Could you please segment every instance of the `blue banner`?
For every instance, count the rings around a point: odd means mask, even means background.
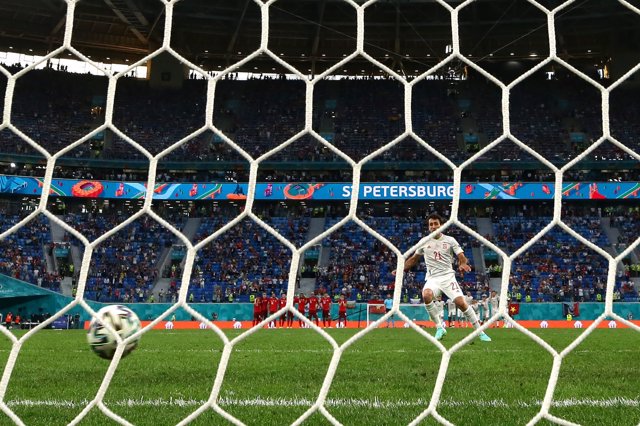
[[[67,314],[62,316],[54,320],[49,326],[53,329],[68,329],[69,327]]]
[[[50,192],[52,196],[87,198],[132,199],[143,199],[146,194],[146,182],[124,182],[92,180],[53,179]],[[461,185],[461,200],[551,200],[554,196],[554,184],[549,182],[465,183]],[[348,183],[256,183],[256,200],[347,200],[351,197],[352,185]],[[154,199],[167,200],[245,200],[249,189],[247,183],[157,183],[154,188]],[[453,198],[453,185],[449,183],[364,183],[360,185],[359,198],[366,200],[449,200]],[[562,187],[562,198],[571,200],[628,199],[637,199],[640,191],[640,182],[567,182]],[[0,175],[0,193],[31,195],[36,196],[41,194],[43,178]]]

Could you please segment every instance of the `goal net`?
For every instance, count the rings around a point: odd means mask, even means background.
[[[44,158],[46,166],[41,184],[42,195],[33,211],[0,234],[0,239],[7,239],[40,215],[44,215],[82,243],[84,249],[75,298],[34,329],[18,338],[4,326],[0,330],[11,343],[11,349],[0,383],[0,410],[16,424],[24,423],[9,405],[5,397],[23,346],[36,333],[78,306],[95,317],[96,311],[88,301],[90,262],[97,256],[100,243],[145,215],[169,236],[175,236],[186,249],[176,280],[181,284],[169,309],[141,330],[142,335],[181,309],[214,331],[224,345],[209,399],[198,401],[192,412],[179,423],[188,424],[211,410],[233,424],[244,424],[224,408],[222,391],[229,362],[238,344],[286,312],[290,312],[330,345],[331,358],[319,392],[307,409],[293,424],[301,424],[314,416],[321,416],[335,426],[342,423],[330,413],[328,396],[343,355],[355,342],[366,337],[375,328],[395,322],[411,328],[441,353],[435,386],[422,412],[411,421],[412,426],[419,424],[429,417],[442,424],[452,424],[437,411],[452,358],[499,317],[546,350],[553,359],[553,366],[539,411],[529,422],[548,421],[559,424],[573,424],[549,413],[563,360],[608,317],[640,332],[640,327],[613,312],[613,301],[617,264],[639,246],[637,240],[615,256],[575,231],[563,216],[564,173],[606,141],[636,160],[640,160],[640,155],[613,137],[609,125],[609,100],[611,92],[640,69],[636,64],[615,83],[607,87],[558,56],[556,18],[577,1],[571,0],[562,3],[525,0],[545,18],[549,54],[533,67],[506,84],[481,67],[461,49],[459,17],[473,2],[435,0],[451,23],[451,43],[446,46],[446,57],[426,71],[401,70],[399,58],[392,62],[371,54],[366,43],[365,31],[376,31],[366,26],[366,15],[375,13],[376,1],[342,1],[353,12],[354,48],[315,76],[291,66],[270,42],[270,17],[278,1],[248,0],[247,4],[259,10],[260,26],[251,30],[260,33],[260,43],[253,52],[234,63],[229,49],[228,67],[211,72],[203,68],[207,56],[203,53],[202,64],[189,61],[172,47],[174,12],[187,1],[161,0],[163,11],[158,17],[158,25],[164,24],[160,47],[141,60],[116,73],[106,70],[73,45],[77,11],[82,1],[66,0],[62,45],[34,64],[17,72],[0,66],[0,73],[7,79],[1,129],[9,131]],[[425,328],[428,318],[422,305],[401,304],[405,263],[432,234],[411,242],[412,246],[402,251],[381,233],[369,225],[357,213],[362,202],[361,181],[369,163],[402,143],[407,138],[412,138],[420,148],[442,162],[452,174],[451,204],[447,222],[440,231],[457,228],[497,254],[501,265],[499,311],[488,322],[448,349]],[[545,237],[553,227],[559,227],[608,262],[604,310],[601,315],[563,350],[559,351],[511,318],[507,298],[513,263],[531,246]],[[397,258],[391,269],[398,271],[393,288],[393,307],[388,313],[383,304],[368,304],[366,328],[344,341],[335,338],[307,318],[295,304],[299,266],[306,252],[343,227],[350,220]],[[232,338],[222,332],[215,322],[192,307],[189,298],[200,277],[196,261],[199,250],[222,236],[244,219],[267,232],[291,253],[285,268],[286,305],[260,319],[258,324]],[[553,210],[551,222],[510,255],[464,222],[461,211],[463,174],[477,159],[508,142],[547,168],[552,175]],[[54,187],[54,170],[60,158],[108,128],[119,138],[113,145],[133,147],[138,158],[149,161],[149,172],[139,198],[144,197],[140,211],[92,241],[50,211],[50,200]],[[348,194],[349,205],[346,216],[304,244],[296,245],[255,213],[259,167],[304,135],[321,144],[322,155],[332,155],[344,161],[352,174],[352,189]],[[184,230],[159,215],[151,206],[163,183],[157,172],[160,162],[195,136],[210,132],[212,141],[226,146],[249,164],[248,191],[236,190],[229,199],[244,200],[238,217],[218,228],[212,225],[210,235],[195,244],[184,235]],[[52,152],[47,151],[15,124],[12,109],[17,101],[17,81],[33,69],[67,51],[102,72],[108,81],[104,125]],[[524,79],[557,63],[596,91],[602,106],[602,137],[586,143],[581,152],[561,167],[511,133],[510,97]],[[162,55],[170,55],[182,62],[207,83],[207,94],[199,108],[207,124],[160,151],[152,152],[142,143],[134,140],[114,126],[114,102],[117,82],[139,66]],[[239,142],[230,139],[211,122],[217,87],[222,80],[233,78],[238,69],[259,56],[266,56],[305,86],[303,111],[287,112],[305,120],[299,128],[290,129],[288,138],[257,154]],[[461,162],[455,163],[448,158],[456,152],[445,146],[435,147],[415,131],[413,102],[418,83],[431,79],[454,61],[451,72],[460,78],[467,72],[478,73],[499,90],[501,121],[495,138]],[[332,140],[312,126],[315,112],[314,93],[323,82],[340,72],[353,58],[361,58],[388,79],[395,81],[402,99],[397,101],[400,110],[389,111],[388,122],[397,125],[398,132],[372,151],[353,155],[360,146],[347,144],[336,135]],[[90,396],[72,424],[81,424],[91,410],[96,409],[119,424],[128,425],[129,421],[114,413],[104,402],[126,344],[140,335],[122,341],[95,394]],[[318,188],[290,188],[292,196],[302,200]],[[640,15],[640,10],[628,1],[619,0],[621,9]],[[433,132],[438,132],[438,116],[431,116]],[[80,190],[95,191],[96,187],[90,185]],[[375,117],[363,127],[370,126],[380,117]],[[544,6],[550,3],[558,5],[553,10]],[[374,111],[380,105],[365,105]],[[238,37],[239,26],[230,38]],[[487,189],[487,197],[492,197],[492,189]],[[193,188],[194,194],[199,190],[197,183]],[[134,13],[122,18],[133,19]]]

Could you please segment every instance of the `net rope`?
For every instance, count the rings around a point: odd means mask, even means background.
[[[144,333],[180,308],[207,324],[223,342],[224,346],[209,399],[178,424],[187,424],[207,410],[213,410],[236,426],[245,424],[221,407],[218,402],[225,373],[234,347],[286,311],[290,311],[331,344],[333,354],[318,396],[312,406],[292,424],[299,425],[317,411],[334,425],[342,424],[326,408],[325,401],[341,358],[345,350],[392,315],[404,321],[441,351],[442,357],[436,381],[428,407],[409,424],[416,425],[429,416],[445,426],[453,424],[438,413],[437,409],[451,356],[471,341],[500,317],[545,349],[554,359],[541,409],[527,424],[532,425],[543,419],[561,425],[575,425],[549,413],[563,358],[577,346],[608,316],[638,331],[640,327],[612,312],[616,265],[640,244],[640,238],[615,257],[583,237],[562,221],[561,210],[563,174],[606,140],[640,161],[640,156],[611,136],[609,124],[609,94],[640,68],[639,63],[607,89],[556,55],[555,16],[577,0],[569,0],[550,11],[534,0],[525,0],[546,15],[548,32],[549,56],[509,84],[504,84],[461,54],[458,19],[460,11],[475,0],[467,0],[454,8],[443,0],[434,0],[451,14],[452,53],[428,71],[410,82],[366,53],[364,49],[364,21],[366,9],[377,1],[372,0],[359,4],[351,0],[342,0],[356,10],[357,24],[356,50],[318,76],[309,78],[268,49],[269,9],[276,1],[253,0],[261,11],[261,39],[259,49],[213,77],[170,47],[174,5],[179,1],[160,0],[165,8],[164,40],[161,47],[120,73],[112,74],[71,46],[75,8],[79,0],[65,0],[67,7],[63,44],[37,62],[13,74],[0,65],[0,71],[7,79],[1,130],[9,129],[43,155],[47,162],[41,197],[37,209],[0,235],[2,240],[42,213],[83,243],[84,249],[76,296],[74,300],[47,320],[18,339],[2,325],[0,330],[13,344],[0,381],[0,409],[19,426],[25,424],[8,406],[5,398],[8,384],[22,345],[36,333],[78,305],[95,317],[95,312],[83,298],[93,250],[101,243],[141,216],[147,214],[173,233],[188,248],[178,301],[160,316],[133,336],[123,341],[118,336],[119,346],[95,396],[70,424],[78,424],[94,407],[119,424],[131,425],[127,420],[110,410],[104,403],[104,396],[118,366],[126,343]],[[404,272],[396,275],[392,310],[340,345],[328,334],[305,317],[293,305],[297,269],[302,253],[350,221],[386,245],[397,257],[396,269],[402,272],[406,258],[434,234],[428,235],[404,253],[356,216],[361,170],[365,163],[396,145],[409,135],[453,170],[454,192],[450,220],[443,225],[440,232],[454,225],[496,252],[503,261],[499,310],[492,318],[449,349],[410,320],[399,308]],[[512,262],[556,225],[609,261],[604,312],[564,350],[558,352],[542,339],[509,317],[506,298]],[[286,307],[269,316],[259,324],[230,340],[218,327],[188,305],[187,298],[196,252],[245,218],[251,219],[285,245],[292,253],[288,282]],[[150,161],[146,195],[142,209],[123,222],[92,242],[46,209],[56,159],[107,128],[145,155]],[[298,248],[252,212],[258,165],[304,135],[309,135],[343,159],[353,168],[353,188],[348,215],[315,238]],[[555,173],[553,220],[518,250],[509,255],[459,220],[461,174],[465,167],[508,138]],[[196,245],[151,209],[158,161],[185,142],[207,130],[212,131],[244,157],[250,164],[249,188],[245,208],[241,214]],[[40,64],[64,51],[69,52],[102,72],[109,79],[104,124],[62,150],[52,155],[11,123],[11,109],[16,80]],[[358,55],[380,68],[404,86],[404,132],[392,141],[356,162],[312,130],[313,94],[315,84]],[[559,168],[511,134],[509,112],[510,90],[550,62],[559,64],[600,91],[602,98],[602,115],[603,135],[573,160]],[[163,52],[168,52],[207,80],[206,122],[204,126],[154,156],[142,146],[119,130],[112,122],[117,80],[135,68]],[[266,55],[306,83],[304,130],[257,158],[253,158],[214,126],[212,121],[216,84],[226,75],[260,55]],[[412,88],[452,60],[461,61],[494,83],[501,91],[502,135],[458,166],[437,151],[412,130]],[[617,0],[622,5],[640,16],[640,10],[624,0]]]

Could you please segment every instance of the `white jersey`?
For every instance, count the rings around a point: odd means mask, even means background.
[[[486,299],[482,299],[478,302],[481,307],[485,310],[488,311],[489,309],[489,300],[485,298]]]
[[[498,311],[499,301],[499,296],[497,295],[494,297],[489,297],[489,302],[491,310],[491,314],[493,315],[494,314]]]
[[[455,315],[456,311],[456,306],[454,300],[450,298],[450,299],[447,300],[447,305],[448,315],[450,316]]]
[[[484,298],[480,300],[478,304],[479,304],[483,311],[483,314],[484,318],[488,318],[490,317],[489,304],[489,299],[485,298]]]
[[[470,305],[474,312],[475,312],[475,313],[477,317],[479,313],[479,307],[478,303],[475,303]]]
[[[440,277],[454,274],[453,265],[454,257],[464,252],[458,242],[452,237],[442,234],[440,238],[427,241],[424,245],[417,249],[416,254],[423,255],[427,270],[426,278]]]

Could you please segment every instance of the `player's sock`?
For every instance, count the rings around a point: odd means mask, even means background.
[[[466,311],[463,312],[464,315],[467,321],[476,329],[480,327],[481,326],[475,312],[471,306],[469,306]]]
[[[433,301],[432,300],[429,304],[425,304],[425,307],[432,321],[436,324],[436,328],[442,328],[443,319],[440,315],[439,311],[437,307]]]

